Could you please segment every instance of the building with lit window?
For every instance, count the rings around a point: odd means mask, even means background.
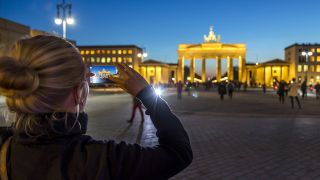
[[[307,80],[308,85],[309,84],[315,84],[316,82],[320,82],[320,44],[293,44],[285,48],[285,61],[289,63],[290,63],[290,78],[295,78],[300,82]]]
[[[132,67],[137,71],[139,71],[139,65],[140,65],[142,61],[142,57],[138,57],[138,53],[142,53],[143,49],[137,46],[133,45],[112,45],[90,46],[84,46],[80,45],[82,46],[78,46],[78,48],[82,56],[83,60],[87,66],[92,66],[113,65],[111,64],[117,62],[121,63],[125,63]]]

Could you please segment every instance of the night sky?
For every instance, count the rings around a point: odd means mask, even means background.
[[[209,28],[212,24],[216,34],[221,34],[221,41],[225,43],[245,43],[247,47],[247,62],[259,62],[277,58],[284,59],[284,48],[296,42],[301,43],[315,43],[320,41],[320,0],[222,0],[218,1],[212,0],[67,0],[67,3],[72,3],[73,7],[72,12],[77,24],[68,27],[68,38],[76,40],[78,45],[99,45],[134,44],[146,48],[150,58],[170,62],[177,62],[177,46],[181,43],[203,43],[203,35],[208,34]],[[56,4],[63,0],[0,0],[0,17],[12,20],[29,26],[35,29],[62,33],[62,27],[54,24],[54,18],[56,14]],[[213,60],[208,66],[213,65]]]

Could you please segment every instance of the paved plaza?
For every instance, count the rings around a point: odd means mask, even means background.
[[[280,104],[275,94],[271,92],[264,94],[259,91],[235,92],[233,100],[226,98],[221,102],[217,93],[201,91],[193,96],[183,95],[183,100],[177,100],[175,90],[171,88],[163,96],[171,106],[173,111],[181,120],[189,134],[194,154],[194,159],[191,165],[172,179],[280,179],[320,179],[320,100],[310,97],[302,101],[302,109],[292,109],[287,98],[285,104]],[[87,109],[89,116],[88,134],[98,139],[115,139],[119,141],[124,140],[130,143],[138,143],[148,146],[157,144],[157,139],[155,135],[155,130],[149,118],[141,125],[138,112],[134,123],[129,124],[125,121],[130,118],[132,98],[126,94],[106,94],[106,92],[93,92],[89,98]]]

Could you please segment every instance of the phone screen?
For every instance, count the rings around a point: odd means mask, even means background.
[[[90,68],[90,72],[94,74],[94,76],[90,77],[90,83],[94,84],[98,84],[115,83],[108,78],[112,75],[117,75],[118,73],[117,67],[112,65],[104,65],[102,66],[91,66]]]

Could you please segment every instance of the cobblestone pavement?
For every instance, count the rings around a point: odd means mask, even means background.
[[[226,98],[221,102],[216,92],[201,92],[192,96],[184,95],[182,100],[177,100],[176,95],[172,91],[163,96],[171,106],[173,111],[181,120],[189,134],[194,153],[194,159],[191,165],[172,179],[266,179],[320,179],[320,114],[319,110],[320,102],[313,98],[301,100],[303,109],[292,109],[287,98],[285,104],[280,104],[275,94],[263,94],[259,92],[236,92],[233,99]],[[150,120],[146,119],[145,123],[141,124],[139,114],[131,125],[125,121],[130,117],[131,109],[131,97],[123,94],[106,95],[102,93],[95,93],[90,96],[87,108],[89,116],[88,134],[99,139],[115,139],[119,141],[124,140],[130,143],[139,143],[146,146],[151,146],[157,144],[157,139],[155,135],[155,130]]]

